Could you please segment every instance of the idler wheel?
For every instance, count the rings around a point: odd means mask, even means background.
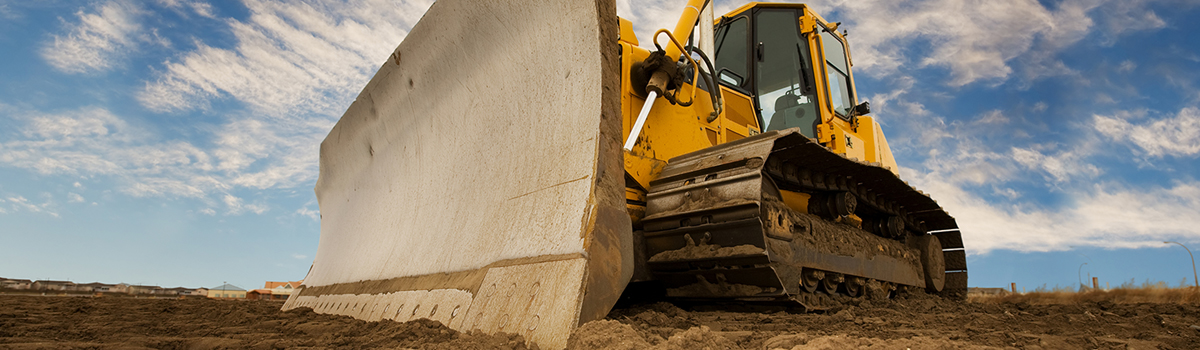
[[[910,247],[920,250],[920,260],[925,277],[926,286],[926,290],[931,293],[938,293],[944,288],[946,275],[944,257],[940,242],[936,236],[930,235],[924,235],[920,236],[912,236],[908,237],[907,242]]]

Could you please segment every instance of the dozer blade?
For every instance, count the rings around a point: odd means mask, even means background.
[[[625,211],[621,140],[616,6],[612,0],[542,1],[523,0],[491,1],[444,0],[436,1],[363,90],[320,146],[320,175],[315,188],[321,211],[321,236],[315,260],[300,290],[292,295],[283,308],[309,307],[319,313],[347,315],[370,321],[385,319],[402,321],[429,317],[460,331],[506,332],[520,334],[544,348],[563,348],[571,331],[583,322],[606,316],[633,273],[631,223]]]

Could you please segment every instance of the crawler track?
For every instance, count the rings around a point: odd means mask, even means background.
[[[753,301],[799,301],[804,304],[813,294],[838,292],[852,296],[861,295],[867,283],[878,283],[885,289],[896,286],[920,287],[952,297],[966,296],[966,267],[961,236],[953,219],[927,195],[913,188],[885,168],[844,158],[792,130],[770,132],[672,159],[647,195],[647,216],[642,220],[648,269],[654,279],[663,282],[669,297],[696,299],[733,299]],[[823,199],[841,196],[843,216],[834,209],[809,209],[822,215],[792,211],[781,199],[785,191]],[[870,231],[846,223],[849,212],[861,218]],[[922,256],[922,247],[941,256]]]

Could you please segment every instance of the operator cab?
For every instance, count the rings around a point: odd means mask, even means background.
[[[834,115],[852,122],[852,112],[865,111],[865,105],[856,111],[848,58],[842,35],[836,33],[836,24],[831,28],[801,4],[752,4],[737,10],[719,20],[715,28],[715,68],[718,72],[719,83],[753,97],[759,120],[765,131],[798,127],[806,137],[817,139],[817,126]],[[812,57],[815,50],[818,57]]]

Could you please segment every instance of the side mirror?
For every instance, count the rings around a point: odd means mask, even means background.
[[[858,121],[858,116],[869,114],[870,112],[869,102],[865,101],[860,104],[855,106],[856,107],[851,108],[849,117],[852,127],[857,133]]]
[[[851,112],[851,116],[858,116],[870,114],[870,109],[869,102],[865,101],[864,102],[854,107]]]

